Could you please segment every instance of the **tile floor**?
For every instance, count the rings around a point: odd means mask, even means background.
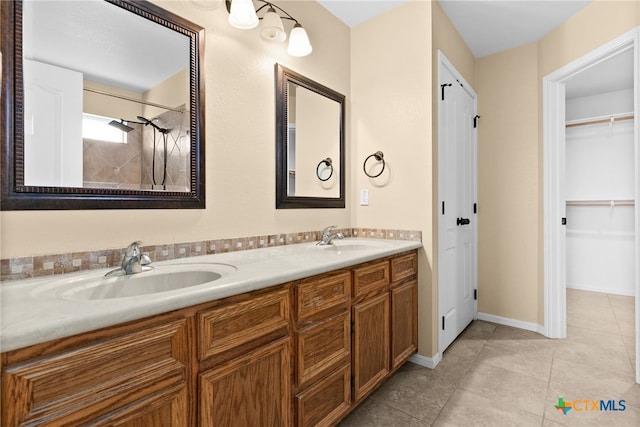
[[[443,360],[433,370],[408,362],[341,423],[340,427],[483,426],[497,427],[528,426],[605,426],[609,427],[640,426],[640,385],[635,383],[634,298],[574,290],[567,290],[568,339],[551,341],[536,333],[481,321],[474,321],[444,353]],[[583,400],[626,400],[625,411],[583,411],[571,410],[565,415],[554,407],[560,396],[566,401]]]

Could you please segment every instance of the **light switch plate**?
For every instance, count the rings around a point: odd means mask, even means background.
[[[364,189],[362,189],[360,195],[360,205],[363,206],[368,206],[369,204],[369,195],[368,190]]]

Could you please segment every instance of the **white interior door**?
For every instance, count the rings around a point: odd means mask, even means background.
[[[477,312],[476,297],[477,270],[476,185],[476,94],[440,52],[439,78],[440,84],[439,103],[439,207],[438,247],[439,259],[438,263],[439,327],[439,351],[443,352],[475,317]]]

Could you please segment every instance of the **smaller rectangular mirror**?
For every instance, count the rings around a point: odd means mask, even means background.
[[[345,208],[344,108],[345,96],[293,71],[276,63],[276,208]]]

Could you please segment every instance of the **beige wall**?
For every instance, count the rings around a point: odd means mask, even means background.
[[[354,184],[351,193],[354,227],[421,230],[424,249],[420,251],[419,316],[419,353],[430,356],[433,341],[432,318],[433,289],[431,285],[431,267],[433,259],[431,217],[433,192],[431,172],[433,166],[431,124],[431,2],[411,1],[352,29],[351,65],[352,113],[351,128],[353,160],[351,164]],[[362,169],[365,158],[378,150],[384,153],[387,168],[379,178],[371,179],[366,177]],[[369,190],[369,206],[359,206],[359,194],[362,189]]]
[[[350,209],[275,210],[275,162],[274,63],[278,62],[343,94],[350,100],[350,29],[313,0],[278,3],[302,22],[309,34],[314,48],[312,55],[302,58],[293,58],[286,53],[286,44],[270,44],[260,38],[258,29],[243,31],[229,27],[225,7],[210,12],[198,9],[190,2],[156,1],[159,5],[206,28],[205,43],[206,125],[206,210],[25,211],[1,213],[1,257],[5,258],[124,247],[135,238],[147,244],[173,243],[319,229],[326,225],[350,226]]]
[[[147,91],[143,95],[143,100],[147,102],[166,106],[170,108],[179,109],[183,109],[187,112],[190,108],[189,91],[189,68],[187,67],[176,73]],[[143,116],[149,119],[155,118],[165,112],[165,109],[151,106],[145,104]]]
[[[135,120],[137,115],[143,114],[143,105],[135,102],[122,101],[121,99],[87,91],[83,91],[83,112],[107,117],[128,119]],[[83,84],[85,88],[93,89],[113,94],[121,95],[127,97],[135,99],[142,99],[139,93],[122,89],[91,81],[85,80]]]
[[[539,254],[538,229],[538,123],[537,46],[535,43],[479,59],[476,63],[476,77],[478,96],[478,111],[481,116],[478,135],[478,288],[479,292],[478,311],[533,323],[537,323],[537,297],[538,269],[537,258]]]

